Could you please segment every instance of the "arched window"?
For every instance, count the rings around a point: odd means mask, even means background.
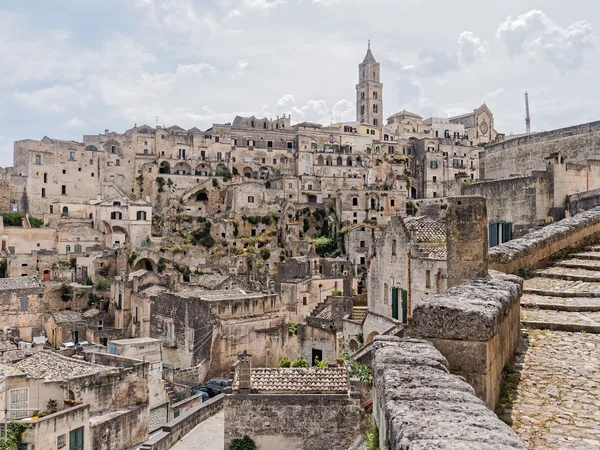
[[[98,151],[98,148],[94,145],[88,145],[86,148],[86,150],[91,151]]]
[[[371,209],[374,210],[376,209],[376,202],[374,198],[372,198],[370,202],[371,204]]]
[[[62,209],[62,216],[68,216],[68,207],[64,206]]]

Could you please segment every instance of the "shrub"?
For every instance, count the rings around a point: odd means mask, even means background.
[[[268,260],[271,254],[269,249],[267,247],[263,247],[260,252],[260,255],[263,260]]]
[[[233,439],[229,447],[229,450],[257,450],[258,448],[254,441],[246,435],[241,439]]]
[[[2,214],[4,226],[22,226],[23,214],[18,212],[11,212],[9,213],[4,213]]]
[[[318,368],[322,369],[323,368],[327,368],[328,366],[328,362],[325,360],[320,361],[318,356],[315,356],[314,363],[317,369]]]
[[[165,181],[163,177],[158,177],[156,178],[156,182],[158,185],[158,192],[163,192],[164,190]]]
[[[297,358],[291,365],[291,367],[296,368],[307,368],[308,366],[306,359],[302,358]]]
[[[101,278],[97,280],[95,284],[95,288],[98,290],[105,290],[110,288],[111,284],[112,283],[108,280],[109,279]]]
[[[44,221],[43,219],[39,219],[29,214],[28,216],[29,222],[32,228],[40,228],[44,226]]]
[[[283,355],[279,362],[279,367],[282,368],[290,368],[292,363],[287,357],[287,355]]]
[[[310,227],[309,222],[307,218],[304,218],[303,223],[303,231],[306,233],[309,229]]]
[[[132,268],[135,261],[137,258],[138,254],[134,251],[135,252],[132,252],[128,260],[128,265]]]
[[[335,296],[341,296],[343,294],[341,290],[334,289],[333,291],[332,289],[332,295]]]
[[[218,185],[218,180],[215,178],[213,178],[212,181],[212,185],[214,188],[218,188],[219,184]]]

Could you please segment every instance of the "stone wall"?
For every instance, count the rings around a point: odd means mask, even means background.
[[[129,448],[146,440],[148,436],[148,429],[149,411],[147,405],[144,405],[125,410],[111,411],[98,416],[92,416],[90,419],[90,426],[92,445],[92,450],[105,450],[124,449]]]
[[[568,198],[567,208],[570,214],[573,215],[600,206],[600,189],[595,189],[589,191],[570,195]]]
[[[425,301],[413,310],[413,324],[408,331],[411,336],[428,340],[441,352],[448,361],[450,371],[465,378],[473,387],[478,396],[483,400],[489,408],[493,409],[499,397],[503,370],[515,355],[520,333],[520,298],[522,291],[522,280],[516,276],[497,274],[496,278],[480,278],[450,289],[446,292]]]
[[[535,268],[553,256],[564,250],[579,247],[596,241],[600,235],[600,209],[594,209],[560,221],[528,234],[522,238],[516,239],[489,249],[489,268],[495,270],[507,273],[516,274],[519,270]]]
[[[140,446],[140,450],[170,450],[181,438],[187,434],[201,422],[215,414],[223,408],[223,399],[224,395],[219,395],[203,403],[195,408],[185,412],[175,419],[163,426],[161,431],[156,433]]]
[[[348,395],[334,394],[311,395],[271,394],[236,394],[227,396],[224,402],[225,416],[225,448],[228,448],[232,440],[241,438],[245,435],[251,437],[262,450],[276,450],[284,448],[310,450],[322,450],[325,446],[331,450],[347,450],[359,433],[360,410],[358,400],[351,399]]]
[[[485,172],[481,178],[490,179],[506,178],[512,175],[529,175],[532,171],[545,170],[546,163],[545,157],[552,153],[560,151],[569,162],[583,164],[588,159],[597,157],[600,149],[600,121],[530,135],[485,147],[484,159],[485,163]]]
[[[89,411],[90,405],[85,404],[54,413],[44,417],[40,417],[35,421],[29,422],[33,427],[22,434],[22,442],[30,445],[26,448],[39,449],[52,449],[57,448],[57,440],[59,436],[64,436],[65,442],[68,446],[70,432],[79,428],[83,428],[84,440],[84,445],[83,450],[96,450],[96,447],[91,445],[89,422]]]
[[[377,337],[374,342],[373,371],[374,379],[373,398],[373,412],[379,427],[380,448],[404,449],[415,448],[455,449],[460,448],[495,449],[526,449],[525,445],[508,426],[499,420],[476,395],[472,387],[459,377],[449,373],[449,362],[431,343],[419,340],[388,337]]]

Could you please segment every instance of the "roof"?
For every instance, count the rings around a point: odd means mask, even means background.
[[[0,380],[10,376],[20,376],[25,374],[20,370],[13,366],[7,364],[1,363],[0,364]]]
[[[83,317],[86,318],[91,318],[101,313],[101,312],[99,309],[95,308],[91,308],[83,313]]]
[[[52,316],[56,324],[57,323],[79,322],[83,321],[83,313],[76,311],[70,311],[64,310],[66,311],[61,311],[53,313],[52,312]]]
[[[446,242],[446,229],[445,222],[436,220],[423,216],[422,217],[412,218],[405,218],[405,224],[411,235],[411,241],[414,243],[423,243]]]
[[[133,280],[133,278],[140,277],[144,275],[148,272],[146,269],[140,269],[130,273],[128,278],[129,280]]]
[[[13,366],[27,374],[29,377],[38,378],[42,378],[46,381],[65,381],[77,377],[115,369],[112,368],[66,357],[54,352],[46,351],[39,351],[33,355],[20,361]]]
[[[30,289],[41,288],[42,285],[37,277],[33,276],[24,276],[26,277],[4,278],[0,278],[0,290],[7,290]]]
[[[349,390],[349,382],[347,370],[343,367],[337,367],[335,368],[313,369],[301,368],[255,368],[251,369],[251,389],[254,392],[267,393],[305,393],[303,394],[316,393],[347,394]],[[234,383],[234,391],[236,388],[236,383]]]
[[[417,114],[406,110],[402,110],[402,111],[396,113],[389,117],[388,119],[404,116],[409,117],[417,118],[422,119],[422,117],[421,116]]]
[[[248,293],[240,289],[218,290],[209,291],[211,290],[193,289],[187,289],[176,293],[176,295],[185,298],[195,298],[199,300],[215,301],[259,298],[271,296],[271,294],[268,294],[252,292]]]
[[[417,246],[419,253],[421,257],[426,259],[445,260],[447,259],[447,249],[446,245],[421,245]]]
[[[369,43],[369,46],[367,52],[363,61],[363,64],[368,63],[376,63],[376,61],[373,55]]]
[[[317,318],[326,319],[330,320],[333,319],[332,308],[332,307],[333,306],[329,305],[326,307],[316,315]]]
[[[149,297],[157,295],[166,290],[167,290],[167,288],[159,285],[153,285],[137,293],[138,296],[147,297]]]
[[[112,340],[108,342],[114,344],[119,345],[132,345],[145,344],[160,343],[163,341],[160,339],[153,338],[147,337],[143,338],[138,338],[126,339]]]
[[[206,274],[195,276],[193,286],[196,286],[211,290],[219,287],[223,283],[229,279],[229,276],[218,274]]]

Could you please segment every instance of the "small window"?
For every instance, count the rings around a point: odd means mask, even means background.
[[[116,159],[115,164],[116,166],[120,166],[120,159]]]
[[[45,188],[42,188],[41,193],[41,197],[44,198],[46,197],[46,192]]]
[[[64,434],[57,437],[57,448],[61,448],[66,446],[66,434]]]
[[[44,173],[43,176],[44,183],[47,183],[47,173]]]
[[[248,196],[248,203],[254,203],[254,196]]]
[[[287,148],[289,149],[293,149],[293,142],[287,142]]]
[[[215,142],[218,143],[220,142],[220,138],[219,136],[215,136]]]
[[[303,305],[307,305],[307,298],[305,295],[303,298]]]
[[[89,160],[89,165],[93,165],[94,164],[94,160],[92,159]]]
[[[247,146],[250,147],[254,147],[254,140],[248,140],[247,142]]]
[[[70,152],[69,160],[74,161],[75,159],[75,152]]]
[[[117,153],[117,149],[116,146],[113,145],[111,148],[111,152],[112,154],[116,154]]]
[[[433,183],[437,183],[437,176],[433,176],[432,179]]]
[[[62,172],[64,174],[66,174],[66,169],[63,169]]]
[[[71,252],[71,247],[72,246],[68,245],[66,247],[66,252]]]
[[[395,199],[391,198],[393,199],[390,199],[390,206],[393,207],[395,206]]]
[[[397,242],[398,241],[394,240],[392,242],[392,256],[396,256],[397,248]]]
[[[149,150],[148,149],[144,149],[143,152],[144,155],[148,155],[149,154]]]
[[[61,187],[61,191],[62,195],[66,195],[66,185],[62,185]]]
[[[98,320],[97,329],[98,331],[102,331],[103,329],[103,320],[101,319]]]
[[[38,165],[42,164],[41,163],[41,155],[36,155],[35,158],[35,163]]]
[[[430,270],[426,270],[426,288],[431,288],[431,272]]]
[[[28,305],[29,299],[27,298],[22,298],[20,301],[20,311],[23,312],[29,311],[28,310]]]
[[[352,202],[353,206],[357,206],[358,204],[358,198],[354,197],[352,200]]]
[[[82,246],[78,244],[76,245],[75,245],[74,249],[75,253],[82,253]]]
[[[137,211],[137,220],[146,220],[146,211]]]

